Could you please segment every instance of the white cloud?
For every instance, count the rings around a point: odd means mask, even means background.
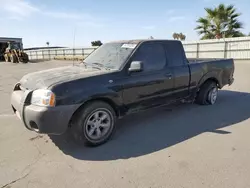
[[[89,27],[98,28],[103,27],[103,24],[99,22],[96,18],[91,16],[92,15],[86,14],[75,13],[69,12],[44,12],[43,14],[50,17],[57,19],[67,20],[71,20],[76,26],[83,27]]]
[[[171,22],[179,21],[184,20],[185,20],[185,17],[183,16],[173,16],[171,17],[170,17],[168,21]]]
[[[148,30],[152,30],[156,28],[157,27],[153,25],[149,25],[147,26],[143,26],[142,29]]]
[[[180,11],[177,11],[177,9],[171,9],[167,11],[168,21],[169,22],[181,21],[186,19],[186,17],[184,16],[179,16],[181,15],[176,13]]]
[[[36,7],[29,3],[29,2],[21,0],[0,0],[0,3],[3,9],[7,14],[8,17],[12,19],[22,19],[22,18],[30,16],[33,13],[41,11]]]
[[[81,13],[70,11],[56,11],[50,10],[43,8],[39,8],[33,4],[32,4],[26,0],[0,0],[1,7],[5,16],[9,19],[14,20],[20,21],[32,16],[35,14],[40,16],[64,20],[69,20],[71,21],[78,26],[84,26],[98,28],[103,26],[103,25],[97,18],[92,16],[88,14]]]

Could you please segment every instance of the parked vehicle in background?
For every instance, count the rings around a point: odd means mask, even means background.
[[[9,42],[7,43],[8,45],[6,49],[4,54],[4,58],[6,62],[19,63],[19,62],[26,63],[29,61],[28,55],[21,49],[20,43],[13,42]]]
[[[233,59],[204,60],[200,61],[196,60],[189,62],[185,55],[181,41],[171,40],[158,40],[150,39],[148,40],[135,40],[111,42],[104,44],[87,57],[82,63],[75,65],[31,73],[26,75],[15,85],[11,100],[11,104],[15,113],[18,115],[28,129],[41,133],[52,134],[61,134],[67,131],[71,132],[75,140],[81,143],[95,146],[106,142],[114,133],[117,119],[132,113],[152,108],[174,103],[181,100],[190,100],[202,105],[212,105],[216,103],[218,92],[223,86],[233,84],[234,64]]]

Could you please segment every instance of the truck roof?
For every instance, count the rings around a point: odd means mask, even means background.
[[[181,42],[177,40],[173,40],[161,39],[135,39],[133,40],[123,40],[111,41],[107,43],[137,43],[137,44],[142,42],[151,41],[161,41],[162,42],[173,41],[178,42],[176,41]]]

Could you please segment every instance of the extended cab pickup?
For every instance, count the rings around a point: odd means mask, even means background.
[[[83,62],[71,66],[63,67],[36,72],[25,75],[15,86],[11,99],[11,104],[14,111],[28,129],[41,133],[52,134],[61,134],[66,131],[70,131],[75,139],[84,144],[99,145],[107,141],[114,132],[116,124],[116,119],[131,113],[176,102],[181,100],[194,101],[199,104],[204,105],[212,105],[216,102],[218,90],[224,86],[233,84],[234,63],[232,59],[208,60],[196,60],[188,61],[181,42],[168,40],[131,40],[106,43],[89,55]]]

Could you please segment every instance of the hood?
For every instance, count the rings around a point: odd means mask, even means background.
[[[30,73],[22,77],[20,81],[21,87],[31,90],[44,88],[48,88],[48,87],[57,83],[61,83],[65,82],[82,78],[90,77],[92,76],[104,74],[110,72],[110,71],[104,69],[100,70],[95,68],[87,68],[80,66],[68,66],[64,67],[49,69],[41,71]]]

